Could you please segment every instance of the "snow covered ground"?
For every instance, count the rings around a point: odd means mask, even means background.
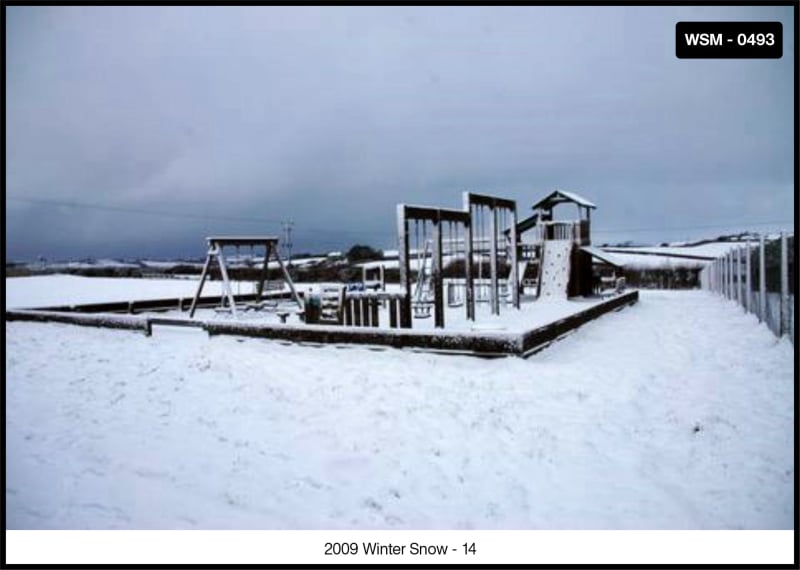
[[[19,277],[6,280],[6,308],[31,308],[61,305],[95,303],[154,299],[174,297],[190,298],[195,294],[199,281],[199,276],[192,279],[153,279],[85,277],[69,275],[47,275],[45,276]],[[221,291],[221,281],[207,281],[203,290],[203,296],[219,295]]]
[[[257,339],[209,338],[198,331],[165,329],[151,337],[129,332],[26,322],[6,323],[7,526],[12,529],[203,528],[307,529],[311,528],[484,529],[678,529],[793,528],[793,349],[731,303],[702,291],[642,291],[640,303],[592,322],[529,360],[510,358],[494,360],[364,348],[310,347]]]

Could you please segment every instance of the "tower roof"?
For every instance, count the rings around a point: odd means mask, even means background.
[[[558,189],[557,189],[533,205],[531,209],[551,209],[557,204],[569,202],[574,203],[587,208],[595,209],[596,205],[579,195],[574,193]]]

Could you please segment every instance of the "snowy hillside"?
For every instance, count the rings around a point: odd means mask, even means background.
[[[701,291],[642,291],[640,304],[597,320],[528,360],[510,358],[494,360],[364,348],[314,347],[231,337],[211,338],[194,331],[165,329],[153,336],[64,325],[15,322],[6,324],[7,528],[206,528],[623,529],[789,529],[793,520],[793,349],[732,304]]]

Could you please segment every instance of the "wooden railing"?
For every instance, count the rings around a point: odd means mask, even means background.
[[[368,327],[379,327],[381,308],[388,305],[389,321],[390,328],[398,328],[400,323],[403,305],[406,301],[404,295],[400,293],[372,292],[347,292],[342,309],[343,317],[343,324],[347,326]]]

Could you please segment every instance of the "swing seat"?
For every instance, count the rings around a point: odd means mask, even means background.
[[[429,318],[431,315],[431,303],[417,303],[412,305],[414,316],[416,318]]]
[[[274,312],[278,307],[278,302],[276,301],[264,300],[259,302],[248,303],[247,308],[248,306],[249,310]]]

